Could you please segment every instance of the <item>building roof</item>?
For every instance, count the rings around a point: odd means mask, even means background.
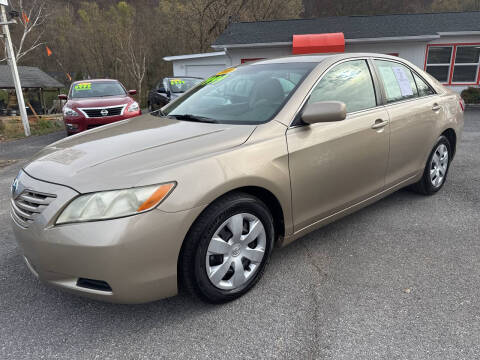
[[[191,54],[172,56],[168,56],[163,58],[163,60],[168,61],[182,60],[200,58],[223,56],[226,54],[225,51],[221,51],[217,52],[213,52],[196,54]]]
[[[37,67],[19,66],[18,69],[22,88],[53,88],[51,89],[62,88],[66,86],[61,83],[38,68]],[[14,84],[13,79],[9,65],[0,65],[0,89],[4,89],[15,88]]]
[[[277,20],[269,21],[231,23],[227,28],[216,40],[212,47],[219,48],[229,45],[250,44],[260,43],[264,45],[271,43],[280,44],[291,43],[293,34],[311,34],[343,32],[347,40],[363,39],[415,37],[420,38],[430,36],[438,37],[442,34],[456,32],[475,33],[480,34],[480,12],[461,12],[418,14],[407,14],[364,16],[349,16],[325,17],[310,19]]]

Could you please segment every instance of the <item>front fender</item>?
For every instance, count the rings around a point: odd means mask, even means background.
[[[223,195],[236,189],[244,187],[258,187],[269,191],[276,197],[282,207],[286,231],[287,234],[292,224],[290,181],[288,163],[288,153],[285,138],[285,127],[278,123],[273,122],[258,126],[247,142],[240,146],[216,155],[208,156],[180,166],[172,170],[170,175],[164,175],[177,180],[177,186],[167,200],[159,206],[160,210],[168,212],[176,212],[202,206],[208,205]]]

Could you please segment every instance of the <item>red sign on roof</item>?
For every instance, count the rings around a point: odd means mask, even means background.
[[[345,51],[345,41],[343,33],[326,33],[322,34],[315,34],[293,35],[293,41],[292,52],[294,55],[301,54],[326,53],[336,53]]]

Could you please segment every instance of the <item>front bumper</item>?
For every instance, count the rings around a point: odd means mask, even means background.
[[[28,189],[32,188],[36,191],[58,195],[27,227],[22,226],[12,217],[12,224],[15,236],[24,254],[29,269],[41,280],[49,284],[83,296],[105,301],[121,303],[138,303],[147,302],[175,295],[177,291],[177,261],[183,240],[190,226],[203,209],[199,208],[175,213],[167,213],[157,209],[143,214],[112,220],[53,226],[53,220],[69,200],[78,194],[70,188],[35,180],[23,172],[18,181]],[[111,289],[108,291],[85,287],[78,282],[80,278],[91,279],[108,283]]]
[[[114,116],[87,118],[83,116],[73,117],[68,117],[64,116],[64,121],[66,128],[68,134],[71,135],[95,128],[104,125],[124,120],[141,115],[141,110],[135,113],[126,113],[122,115]]]

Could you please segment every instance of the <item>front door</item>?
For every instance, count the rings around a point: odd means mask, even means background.
[[[307,103],[332,100],[343,101],[347,106],[347,118],[342,121],[292,127],[287,132],[292,193],[292,202],[295,233],[320,220],[382,191],[384,186],[389,153],[389,135],[388,114],[383,106],[377,106],[376,93],[370,69],[366,60],[349,60],[335,65],[325,74],[315,87]]]

